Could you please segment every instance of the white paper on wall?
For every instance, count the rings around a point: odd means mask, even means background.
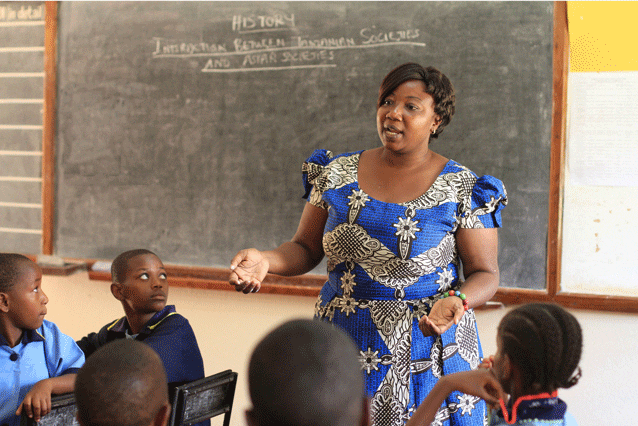
[[[568,90],[569,120],[567,142],[567,153],[570,181],[571,185],[598,186],[638,186],[638,72],[601,72],[599,73],[570,73]]]

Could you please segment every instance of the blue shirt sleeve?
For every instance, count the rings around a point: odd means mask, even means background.
[[[72,373],[76,373],[85,361],[85,357],[82,351],[71,337],[62,333],[54,323],[46,321],[41,328],[42,334],[45,339],[44,343],[45,347],[45,355],[50,377],[57,377],[64,374]]]

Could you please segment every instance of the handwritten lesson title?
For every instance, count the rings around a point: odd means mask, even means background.
[[[182,57],[201,57],[206,58],[201,72],[232,72],[303,68],[337,67],[336,53],[340,50],[375,48],[398,45],[409,45],[423,48],[426,44],[418,41],[421,34],[419,28],[377,29],[376,25],[361,28],[356,36],[340,35],[329,37],[315,37],[302,34],[297,25],[296,16],[292,14],[252,15],[234,15],[230,21],[230,27],[232,39],[218,42],[178,42],[161,38],[154,38],[155,49],[152,53],[154,58]]]

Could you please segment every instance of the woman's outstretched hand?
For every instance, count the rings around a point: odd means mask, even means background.
[[[262,282],[268,272],[269,266],[269,262],[259,250],[252,248],[239,251],[231,261],[230,267],[231,271],[229,279],[229,283],[234,286],[237,291],[241,291],[246,294],[259,291]]]
[[[421,317],[419,321],[419,327],[424,336],[441,335],[446,331],[454,324],[458,324],[465,311],[461,299],[457,297],[448,297],[437,300],[433,305],[429,315]]]

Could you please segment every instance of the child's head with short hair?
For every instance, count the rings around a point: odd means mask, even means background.
[[[159,259],[157,255],[151,251],[146,249],[132,249],[124,252],[118,255],[113,261],[111,265],[111,269],[112,281],[117,283],[121,283],[126,280],[127,276],[129,272],[129,261],[134,258],[138,256],[145,255],[151,255],[156,257]]]
[[[84,426],[161,426],[166,424],[170,411],[166,374],[161,360],[155,351],[146,344],[130,339],[119,339],[107,344],[96,351],[87,361],[78,373],[75,384],[75,393],[78,420]]]
[[[155,253],[145,249],[137,249],[124,252],[115,258],[111,266],[112,280],[111,290],[115,298],[121,301],[130,323],[132,316],[140,316],[147,319],[155,313],[162,310],[166,305],[169,287],[166,273],[163,263]]]
[[[576,318],[559,305],[548,303],[529,303],[513,309],[504,316],[498,327],[497,337],[498,351],[494,359],[493,369],[506,391],[509,384],[502,381],[512,381],[509,373],[509,363],[513,364],[520,374],[518,386],[523,394],[551,393],[559,388],[569,388],[577,383],[581,374],[579,364],[582,348],[582,330]]]
[[[25,256],[13,253],[0,253],[0,325],[2,334],[10,344],[16,344],[23,330],[35,330],[41,326],[47,312],[46,305],[49,300],[41,288],[42,272],[37,264]]]
[[[271,332],[257,345],[250,359],[248,373],[249,391],[253,408],[245,413],[249,426],[358,426],[368,424],[368,403],[364,393],[364,380],[359,361],[357,348],[345,332],[324,322],[303,319],[286,322]]]
[[[33,261],[23,255],[15,253],[0,253],[0,292],[6,293],[9,290],[15,285],[22,271],[21,266]]]

